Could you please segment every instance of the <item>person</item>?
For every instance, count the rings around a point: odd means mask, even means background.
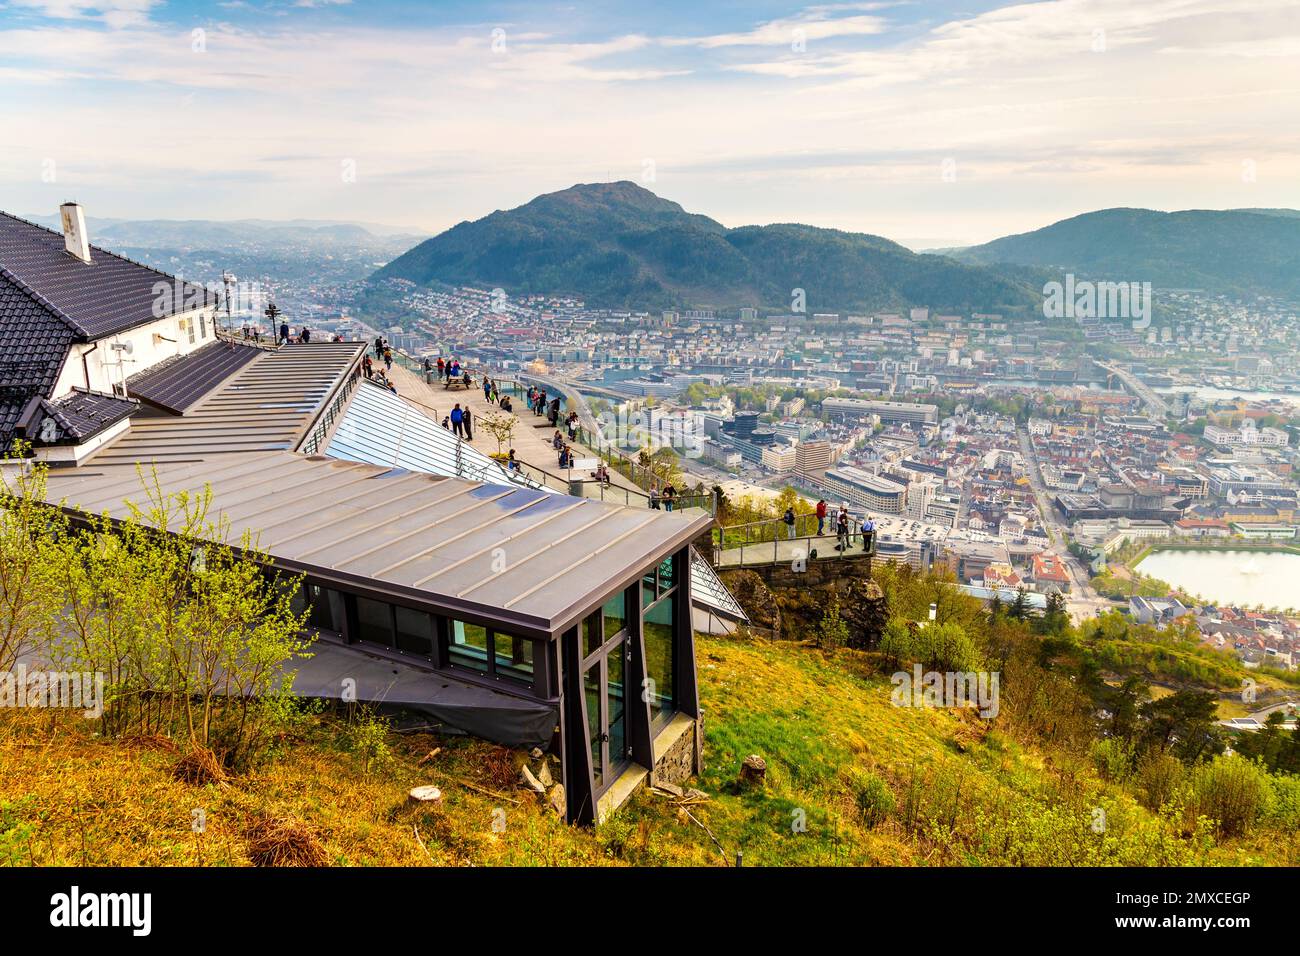
[[[374,343],[375,355],[376,360],[382,359],[384,348],[384,341],[382,336],[377,336]]]
[[[520,471],[520,464],[516,458],[515,451],[512,447],[508,454],[507,465],[510,470],[516,471]]]
[[[571,460],[569,446],[566,444],[561,447],[559,455],[559,467],[563,470],[569,468],[571,465]]]
[[[282,322],[280,329],[280,345],[287,345],[290,340],[290,329],[287,322]]]
[[[386,379],[385,383],[389,391],[394,394],[398,394],[398,391],[394,383]]]
[[[850,529],[848,511],[842,508],[837,517],[837,528],[838,542],[836,546],[837,551],[847,551],[850,545]]]
[[[861,525],[861,532],[863,536],[863,550],[865,554],[870,552],[875,530],[874,522],[869,514],[865,515]]]
[[[659,494],[657,484],[652,483],[649,493],[649,505],[652,510],[659,510],[660,506],[659,501]]]
[[[485,401],[491,402],[492,384],[491,378],[484,374],[483,383],[483,389]]]
[[[787,529],[787,537],[792,540],[795,537],[796,525],[796,516],[793,507],[787,507],[782,519],[786,525]]]
[[[304,325],[301,329],[300,334],[300,341],[304,344],[310,343],[310,331],[308,327]]]
[[[368,353],[363,358],[362,366],[363,372],[367,380],[372,379],[374,371],[372,361]]]
[[[391,348],[386,346],[383,355],[386,369],[391,371],[393,360],[393,354]]]
[[[343,334],[339,333],[335,333],[332,339],[333,343],[340,343],[344,342]]]
[[[444,416],[442,423],[442,427],[450,431],[451,429],[450,420],[449,416]]]
[[[827,502],[823,499],[819,499],[816,506],[817,526],[817,535],[820,536],[824,533],[824,526],[828,510]]]
[[[444,378],[445,364],[442,357],[438,356],[436,363],[437,376],[440,380]]]
[[[462,413],[462,425],[464,432],[465,439],[472,442],[472,413],[467,403]]]
[[[576,440],[578,424],[578,416],[576,412],[571,412],[567,422],[570,439],[572,441]]]
[[[450,414],[453,433],[463,437],[463,412],[459,403],[457,403]]]
[[[463,373],[462,382],[465,388],[468,389],[472,386],[472,378],[470,373],[467,368]]]
[[[552,427],[557,427],[559,419],[559,411],[560,399],[557,397],[550,401],[550,409],[549,420]]]
[[[558,450],[563,446],[562,433],[557,429],[554,434],[552,440],[553,449]]]
[[[498,385],[496,380],[492,380],[491,385],[489,401],[494,403],[499,401],[499,394]]]
[[[512,412],[512,402],[510,396],[506,395],[501,397],[500,402],[500,406],[503,411],[510,413]]]
[[[675,488],[669,483],[665,488],[663,493],[664,507],[667,512],[672,512],[676,494]]]

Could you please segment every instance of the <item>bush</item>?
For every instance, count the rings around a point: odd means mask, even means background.
[[[1267,772],[1258,764],[1238,756],[1221,756],[1210,763],[1201,765],[1194,771],[1191,782],[1192,802],[1197,812],[1214,820],[1217,832],[1222,836],[1231,837],[1241,836],[1250,830],[1260,817],[1268,812],[1272,799],[1272,786]]]
[[[1108,781],[1122,783],[1133,773],[1133,761],[1134,755],[1133,746],[1121,739],[1112,737],[1099,740],[1092,746],[1091,755],[1097,768]]]
[[[884,780],[874,774],[870,774],[858,785],[855,795],[855,804],[863,825],[872,830],[887,819],[894,811],[896,805],[894,795]]]
[[[1167,753],[1150,753],[1137,762],[1135,774],[1135,784],[1140,802],[1149,810],[1157,811],[1173,798],[1184,778],[1184,768],[1182,762],[1172,755]]]
[[[1300,831],[1300,776],[1290,775],[1274,775],[1271,780],[1273,792],[1273,799],[1267,813],[1267,823],[1275,829],[1287,832]]]

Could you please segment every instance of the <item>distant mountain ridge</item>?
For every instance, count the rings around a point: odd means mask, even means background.
[[[1241,295],[1261,294],[1300,300],[1300,210],[1280,209],[1189,210],[1169,212],[1132,208],[1111,208],[1079,215],[1030,232],[1004,237],[982,245],[946,251],[949,256],[972,265],[997,266],[1007,264],[1075,272],[1079,277],[1115,281],[1148,281],[1158,288],[1199,288],[1211,293]]]
[[[249,239],[252,233],[262,241],[296,241],[336,243],[401,240],[414,241],[423,237],[416,231],[403,231],[394,227],[337,220],[291,220],[281,221],[257,219],[227,220],[192,219],[188,220],[155,219],[137,220],[87,216],[87,229],[94,243],[107,247],[117,245],[138,248],[165,248],[207,246],[215,248]],[[27,216],[31,221],[56,230],[62,229],[58,215]]]
[[[401,278],[423,285],[464,285],[501,287],[511,294],[577,294],[595,306],[647,308],[754,306],[788,312],[795,289],[804,289],[808,311],[867,311],[918,306],[965,311],[1029,309],[1036,304],[1034,289],[993,269],[967,265],[943,257],[917,254],[882,237],[793,224],[728,228],[704,215],[688,213],[681,206],[629,181],[578,185],[538,197],[519,207],[459,224],[411,249],[374,274],[375,279]]]

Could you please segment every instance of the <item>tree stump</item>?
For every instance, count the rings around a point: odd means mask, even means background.
[[[408,796],[408,801],[415,804],[420,804],[437,803],[441,801],[442,795],[439,787],[428,785],[414,787],[410,790]]]
[[[766,768],[766,762],[761,756],[751,754],[742,761],[738,782],[742,788],[756,786],[760,787],[765,784]]]

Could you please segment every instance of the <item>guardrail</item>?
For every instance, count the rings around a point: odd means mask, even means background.
[[[787,525],[782,518],[771,519],[732,526],[717,526],[711,529],[712,555],[714,567],[739,567],[758,564],[773,564],[801,558],[823,560],[874,556],[877,552],[878,532],[870,532],[869,541],[858,528],[851,526],[844,538],[834,533],[834,515],[827,516],[821,534],[817,533],[816,515],[797,515],[795,525]]]

